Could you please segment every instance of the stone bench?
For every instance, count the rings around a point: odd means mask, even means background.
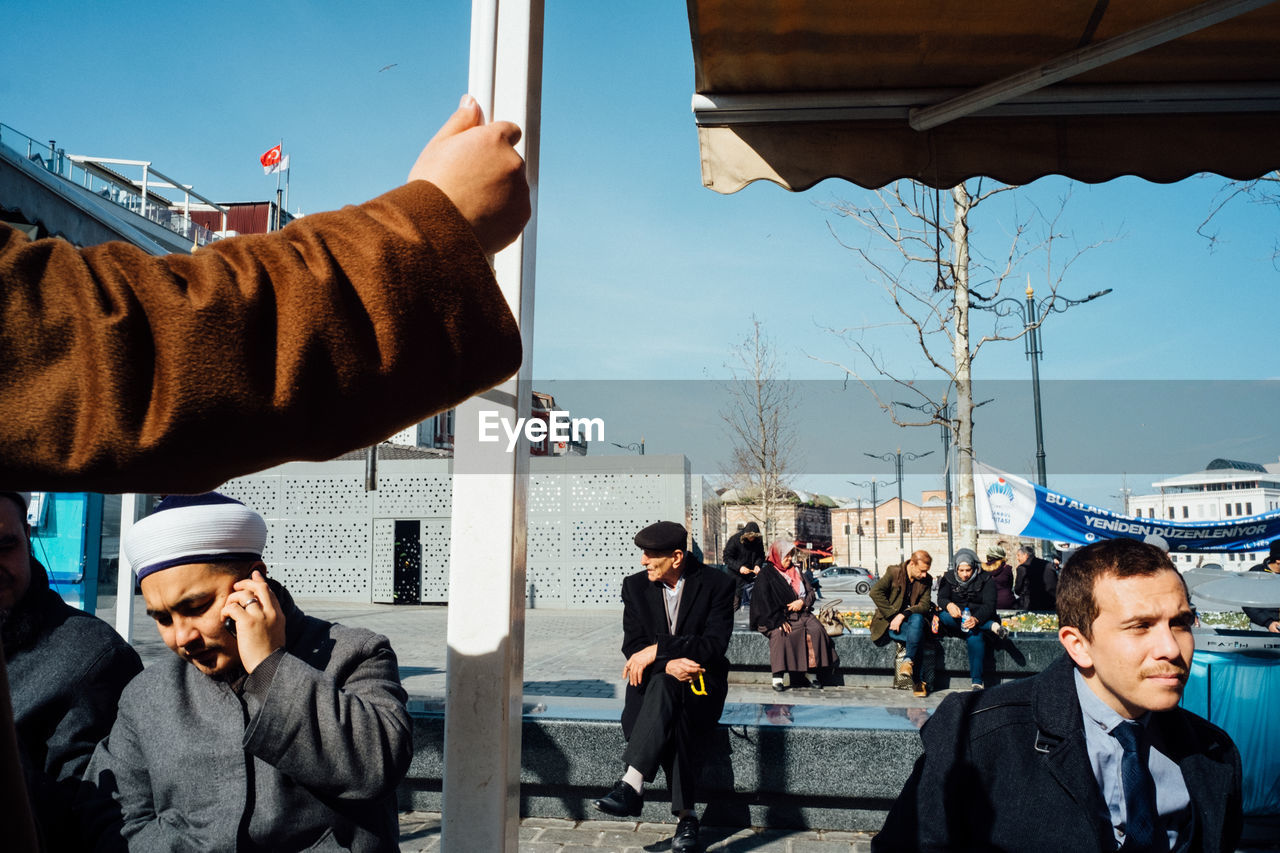
[[[713,754],[703,770],[699,800],[707,804],[703,818],[706,825],[875,831],[879,828],[920,752],[917,726],[926,717],[924,710],[835,706],[728,703],[714,737]],[[590,801],[606,793],[619,776],[624,740],[616,713],[566,705],[559,707],[525,705],[522,731],[521,816],[609,820],[593,808]],[[399,789],[400,809],[440,811],[444,722],[442,702],[410,701],[414,726],[415,755],[408,776]],[[673,823],[665,777],[659,773],[645,804],[642,821]]]
[[[1046,667],[1064,652],[1056,634],[1047,632],[1013,632],[1004,640],[988,643],[984,683],[989,686],[1011,679],[1033,675]],[[879,647],[872,642],[867,629],[855,629],[833,639],[840,661],[837,683],[845,685],[870,686],[887,686],[891,683],[896,649],[893,641]],[[730,681],[740,683],[764,683],[770,679],[768,640],[757,632],[739,628],[732,634],[727,655],[731,663]],[[967,649],[961,639],[944,636],[930,641],[938,670],[931,688],[967,685],[969,679]]]

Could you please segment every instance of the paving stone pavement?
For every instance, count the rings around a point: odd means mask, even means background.
[[[614,851],[618,853],[637,853],[669,850],[674,825],[624,821],[576,821],[548,818],[525,818],[519,828],[519,851],[525,853],[575,853],[579,851]],[[872,833],[797,830],[789,831],[703,827],[699,836],[707,853],[869,853]],[[440,850],[440,814],[428,812],[407,812],[400,815],[400,850],[404,853]]]

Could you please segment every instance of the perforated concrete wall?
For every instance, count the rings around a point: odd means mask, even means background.
[[[418,520],[421,526],[421,599],[425,602],[448,602],[451,484],[448,460],[380,460],[377,491],[365,492],[363,462],[291,463],[225,484],[221,490],[265,515],[270,533],[266,558],[273,574],[298,594],[354,601],[392,602],[394,593],[395,521]],[[663,518],[684,523],[711,563],[718,559],[720,522],[715,492],[702,476],[691,476],[684,456],[532,458],[528,496],[527,582],[533,607],[605,609],[619,607],[621,579],[640,569],[633,537],[640,528]]]

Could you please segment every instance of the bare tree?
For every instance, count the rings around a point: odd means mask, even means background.
[[[1016,286],[1031,255],[1043,256],[1044,295],[1055,296],[1073,263],[1098,243],[1075,249],[1062,261],[1054,249],[1071,238],[1060,229],[1068,198],[1061,198],[1054,212],[1047,214],[1034,204],[1015,205],[999,255],[984,254],[974,240],[972,219],[979,206],[1018,188],[1005,185],[987,185],[980,179],[942,193],[905,180],[877,191],[867,205],[842,200],[829,206],[832,212],[857,224],[867,240],[857,243],[844,240],[831,225],[832,233],[843,246],[854,252],[887,294],[900,317],[899,321],[920,349],[930,373],[945,377],[941,395],[932,390],[936,383],[918,384],[921,377],[889,362],[871,339],[872,325],[830,330],[844,338],[859,358],[853,365],[832,362],[863,383],[896,425],[904,426],[949,425],[957,456],[959,544],[975,548],[977,533],[972,473],[973,453],[973,362],[986,343],[1019,339],[1043,320],[1024,325],[996,315],[991,318],[989,332],[974,339],[971,329],[971,308],[989,305]],[[873,378],[889,379],[907,401],[888,400],[869,380]]]
[[[1208,241],[1211,251],[1216,248],[1221,239],[1219,229],[1215,223],[1218,214],[1234,202],[1242,200],[1246,203],[1262,205],[1280,209],[1280,171],[1273,171],[1259,178],[1248,181],[1232,181],[1225,184],[1219,191],[1211,203],[1210,211],[1204,220],[1197,228],[1197,233]],[[1280,270],[1280,239],[1273,244],[1272,263]]]
[[[731,461],[724,471],[732,486],[752,501],[749,512],[761,526],[767,542],[773,540],[776,510],[787,498],[791,464],[795,446],[795,432],[792,421],[793,393],[789,384],[778,377],[779,367],[775,345],[765,334],[760,320],[752,316],[752,334],[733,348],[729,368],[733,376],[729,389],[729,399],[721,415],[732,444]]]

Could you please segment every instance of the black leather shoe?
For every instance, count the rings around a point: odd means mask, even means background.
[[[620,780],[606,796],[594,801],[594,805],[598,810],[617,817],[640,817],[643,805],[643,794],[637,792],[629,785]]]
[[[675,853],[682,851],[696,851],[700,850],[698,835],[699,831],[699,820],[695,817],[690,815],[680,819],[671,843],[671,850]]]

